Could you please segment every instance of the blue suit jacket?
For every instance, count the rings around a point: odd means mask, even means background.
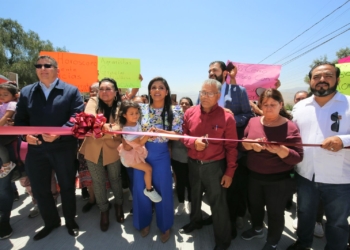
[[[48,127],[53,126],[67,126],[71,127],[73,124],[69,122],[70,117],[74,117],[76,113],[82,112],[84,108],[83,100],[80,93],[76,87],[59,80],[57,80],[47,99],[47,101],[39,83],[39,82],[34,83],[25,87],[21,90],[20,97],[17,106],[15,118],[15,126],[44,126]],[[70,141],[71,142],[77,140],[72,136],[63,136],[51,143],[46,143],[43,141],[44,144],[52,145],[59,144]],[[42,139],[39,135],[39,139],[42,140]]]

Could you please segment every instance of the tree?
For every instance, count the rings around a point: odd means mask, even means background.
[[[338,63],[338,60],[345,57],[350,56],[350,48],[346,47],[347,48],[340,49],[340,50],[336,52],[337,59],[330,61],[335,64]],[[321,62],[327,62],[328,60],[327,56],[325,54],[322,58],[322,56],[318,59],[313,60],[313,62],[310,66],[310,69],[314,67],[317,64]],[[308,85],[310,79],[308,75],[307,74],[304,78],[304,83],[305,81]]]
[[[66,51],[65,47],[61,48],[57,47],[55,48],[49,40],[44,41],[40,39],[39,35],[33,31],[29,30],[28,33],[24,31],[22,26],[16,21],[9,19],[4,19],[0,18],[0,73],[5,75],[9,72],[16,72],[19,76],[19,86],[22,87],[38,80],[33,66],[36,61],[40,51]]]

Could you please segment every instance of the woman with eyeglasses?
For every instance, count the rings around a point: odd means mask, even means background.
[[[179,204],[175,210],[175,215],[181,215],[186,209],[189,215],[191,211],[191,191],[189,179],[188,154],[188,150],[181,141],[171,141],[171,164],[174,174],[175,172],[176,190]],[[184,97],[180,99],[179,103],[181,107],[183,112],[185,113],[187,109],[194,105],[192,101],[189,97]],[[187,196],[188,202],[185,207],[185,195],[187,189]]]
[[[103,231],[107,231],[109,226],[109,203],[106,188],[106,178],[105,167],[106,167],[112,191],[113,191],[115,202],[115,213],[117,222],[122,223],[124,222],[123,202],[123,194],[121,176],[121,167],[120,158],[117,149],[121,142],[121,137],[108,134],[104,134],[101,138],[86,137],[79,151],[84,155],[89,171],[92,177],[93,186],[96,202],[101,212],[100,223],[100,229]],[[107,120],[104,125],[103,130],[120,130],[117,119],[118,108],[121,100],[118,90],[117,84],[115,80],[110,78],[104,78],[99,83],[99,91],[97,97],[92,97],[88,102],[85,109],[85,113],[91,114],[95,116],[102,113]]]
[[[172,181],[170,155],[168,148],[168,138],[164,137],[154,137],[149,139],[145,145],[148,151],[146,162],[152,166],[152,179],[153,185],[162,197],[162,201],[155,204],[155,208],[157,225],[161,232],[160,239],[164,244],[170,238],[170,230],[174,221],[174,215],[172,189]],[[182,134],[183,113],[180,107],[171,105],[170,89],[166,80],[161,77],[156,77],[150,81],[148,88],[150,104],[140,104],[142,113],[141,120],[142,131],[146,132],[153,128],[153,132],[172,134]],[[141,231],[141,237],[147,236],[150,230],[150,226],[152,219],[152,202],[144,195],[143,191],[145,187],[144,178],[144,172],[134,168],[133,203],[133,223],[136,228]]]
[[[241,237],[245,240],[264,237],[263,226],[265,211],[264,207],[266,207],[268,218],[268,230],[266,242],[263,250],[276,249],[284,228],[284,211],[288,198],[291,194],[295,186],[294,175],[294,165],[302,161],[303,155],[303,147],[295,145],[291,146],[286,146],[278,144],[264,144],[263,141],[301,144],[301,137],[297,127],[291,120],[291,115],[287,113],[284,107],[284,102],[281,93],[275,89],[267,89],[259,96],[259,106],[263,112],[263,116],[251,118],[244,132],[244,139],[249,140],[255,140],[255,143],[242,142],[242,149],[248,152],[247,159],[247,166],[250,171],[248,189],[248,197],[251,216],[252,228],[242,233]]]

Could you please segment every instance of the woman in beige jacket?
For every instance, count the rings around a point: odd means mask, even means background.
[[[105,182],[105,167],[107,168],[108,176],[115,199],[116,220],[120,223],[124,222],[123,201],[123,195],[121,177],[121,166],[119,154],[116,148],[121,144],[121,139],[120,135],[116,136],[115,135],[105,134],[100,138],[86,137],[79,151],[84,155],[87,165],[92,177],[94,191],[97,204],[101,212],[100,227],[102,231],[107,231],[109,226],[109,204]],[[103,129],[106,130],[121,130],[117,120],[118,106],[121,100],[118,90],[117,84],[115,80],[110,78],[104,78],[99,83],[99,95],[90,99],[87,104],[84,112],[95,116],[98,114],[103,114],[107,119]]]

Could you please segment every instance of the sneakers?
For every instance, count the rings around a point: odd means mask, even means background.
[[[251,240],[255,238],[262,238],[264,237],[264,233],[262,229],[261,228],[259,232],[258,232],[254,229],[252,228],[242,233],[241,238],[245,240]]]
[[[185,210],[185,204],[183,203],[179,203],[179,204],[175,211],[175,215],[181,215]]]
[[[35,203],[34,207],[30,212],[28,216],[29,218],[33,218],[37,217],[40,213],[37,203],[36,205]]]
[[[299,242],[297,241],[291,245],[286,249],[289,250],[309,250],[312,248],[307,248],[300,245],[299,246]]]
[[[243,229],[244,227],[244,221],[243,217],[237,217],[236,222],[236,228],[239,229]]]
[[[323,228],[322,223],[316,222],[314,230],[314,236],[317,237],[322,238],[324,236],[324,232]]]
[[[8,238],[12,235],[13,231],[10,225],[9,221],[5,222],[0,222],[0,240],[2,240]]]
[[[10,162],[6,167],[2,166],[2,169],[0,171],[0,178],[4,178],[15,168],[16,164],[12,162]]]
[[[296,230],[297,230],[298,224],[298,217],[297,217],[293,220],[292,227]]]
[[[186,206],[187,213],[190,214],[191,214],[191,202],[188,202]]]
[[[144,192],[144,194],[153,202],[157,203],[161,201],[162,199],[162,197],[157,193],[155,189],[152,188],[152,191],[148,191],[145,187]]]
[[[268,243],[266,243],[262,249],[263,250],[276,250],[277,249],[277,245],[274,246]]]

